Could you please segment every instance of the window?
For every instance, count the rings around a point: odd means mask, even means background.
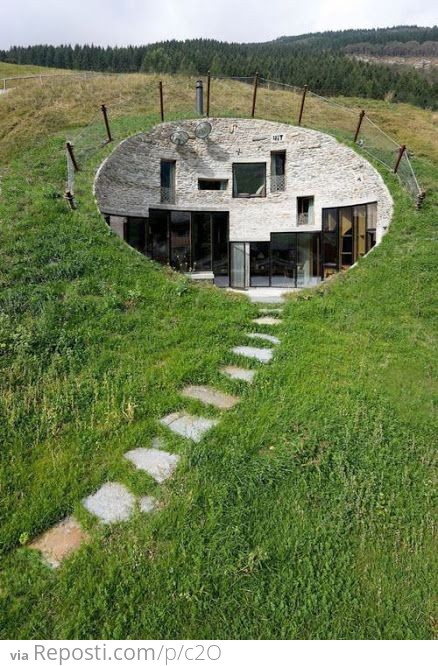
[[[128,217],[126,228],[125,240],[133,247],[139,251],[144,253],[145,247],[145,227],[146,221],[144,218]]]
[[[279,192],[285,190],[285,171],[286,151],[271,151],[271,192]]]
[[[228,179],[210,179],[198,178],[198,190],[221,190],[223,191],[227,189],[228,183]]]
[[[233,196],[241,198],[262,197],[266,196],[266,163],[235,163],[233,166]]]
[[[338,208],[331,208],[329,209],[323,209],[322,226],[322,252],[323,274],[323,279],[327,278],[338,271],[339,252],[338,249]]]
[[[162,203],[175,203],[175,168],[176,164],[175,161],[161,160],[160,169],[161,202]]]
[[[297,225],[314,225],[314,197],[298,197],[297,202]]]

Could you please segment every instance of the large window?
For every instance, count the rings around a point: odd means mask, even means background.
[[[233,196],[241,198],[258,197],[266,197],[266,163],[235,163],[233,166]]]
[[[192,243],[192,257],[191,266],[193,271],[212,271],[212,242],[211,215],[208,213],[192,213],[191,239]]]
[[[297,254],[295,233],[275,233],[271,234],[271,286],[276,287],[294,287],[296,280],[296,266]]]
[[[250,285],[258,287],[266,286],[270,285],[270,242],[250,242]]]
[[[215,278],[220,278],[219,283],[223,286],[228,286],[228,231],[229,225],[227,212],[201,212],[150,210],[150,216],[147,222],[147,254],[157,261],[170,264],[174,268],[183,272],[194,271],[198,272],[213,271]]]
[[[127,219],[126,230],[126,234],[125,239],[128,243],[130,245],[136,249],[141,252],[145,252],[145,228],[146,220],[143,218],[130,217]]]
[[[377,203],[371,203],[344,207],[323,209],[322,224],[322,255],[323,275],[325,279],[340,269],[346,269],[353,265],[360,257],[364,256],[375,243],[375,229],[377,222]]]
[[[175,202],[175,161],[167,160],[161,160],[160,169],[161,202],[162,203],[169,203],[171,204]]]
[[[285,171],[286,155],[286,151],[282,150],[283,151],[271,151],[271,192],[277,192],[285,190]]]

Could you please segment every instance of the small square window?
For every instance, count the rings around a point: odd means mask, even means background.
[[[233,196],[239,198],[266,197],[266,163],[235,163],[233,166]]]
[[[314,196],[310,197],[297,197],[297,225],[314,225]]]

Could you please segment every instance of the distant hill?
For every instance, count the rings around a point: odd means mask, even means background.
[[[24,47],[16,46],[7,51],[0,52],[0,59],[11,63],[40,65],[51,67],[114,72],[138,72],[179,73],[193,75],[206,74],[209,69],[213,75],[234,76],[252,76],[257,70],[262,77],[298,86],[306,84],[318,94],[356,96],[412,103],[425,108],[438,108],[438,82],[412,67],[396,68],[389,64],[381,64],[374,59],[359,57],[367,54],[379,56],[379,51],[396,51],[402,49],[418,56],[428,55],[438,49],[438,27],[397,26],[391,28],[333,31],[292,36],[284,36],[269,42],[245,44],[221,42],[209,39],[196,39],[181,41],[171,40],[143,46],[105,47],[90,45],[40,45]]]

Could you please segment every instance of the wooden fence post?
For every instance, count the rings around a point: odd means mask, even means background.
[[[107,134],[108,140],[108,142],[112,142],[112,137],[109,124],[108,118],[107,109],[104,103],[101,105],[101,109],[103,116],[104,122]]]
[[[358,138],[359,133],[361,128],[362,122],[365,115],[365,111],[363,109],[360,113],[359,118],[356,129],[354,139],[354,143],[356,143]]]
[[[66,190],[65,194],[65,198],[68,202],[70,207],[72,210],[76,210],[77,207],[73,195],[70,190]]]
[[[394,173],[397,173],[401,160],[406,149],[406,145],[401,145],[399,149],[399,150],[395,166],[394,167]]]
[[[164,120],[164,110],[163,91],[163,84],[161,80],[159,83],[159,92],[160,108],[160,112],[161,122],[165,121]]]
[[[79,167],[74,154],[73,145],[68,140],[66,143],[66,147],[74,168],[74,171],[77,172],[79,171]]]
[[[206,111],[206,116],[209,117],[210,113],[210,100],[211,80],[211,75],[210,71],[208,71],[207,78],[207,90]]]
[[[303,90],[300,108],[298,121],[298,125],[301,125],[302,118],[303,114],[305,101],[308,88],[308,86],[304,84]]]
[[[256,72],[254,80],[253,96],[252,103],[252,108],[251,117],[254,118],[255,114],[256,104],[258,81],[259,76],[258,72]]]

